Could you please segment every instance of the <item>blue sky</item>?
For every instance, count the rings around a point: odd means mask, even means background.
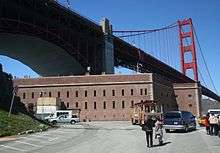
[[[219,78],[220,72],[220,59],[219,61],[220,55],[220,39],[219,41],[220,31],[219,25],[220,19],[220,1],[218,0],[174,0],[106,0],[70,0],[71,4],[71,8],[75,10],[81,14],[97,22],[99,22],[103,17],[107,17],[111,22],[115,30],[126,29],[151,29],[158,28],[163,26],[174,22],[179,19],[182,19],[191,17],[197,32],[209,69],[215,83],[215,86],[220,94],[220,82]],[[38,75],[28,68],[28,67],[17,61],[12,60],[9,58],[0,56],[0,63],[2,63],[5,71],[10,73],[16,76],[21,77],[25,75],[35,76]],[[204,67],[201,67],[199,69],[203,71]],[[63,4],[63,0],[59,1]]]

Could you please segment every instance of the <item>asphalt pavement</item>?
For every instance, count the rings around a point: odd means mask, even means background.
[[[186,133],[178,132],[164,133],[164,146],[158,146],[157,140],[154,140],[154,148],[146,148],[145,134],[138,125],[131,125],[130,122],[92,122],[88,123],[81,123],[74,125],[67,124],[65,125],[61,125],[61,127],[56,129],[51,129],[47,131],[33,134],[29,135],[25,135],[19,136],[9,140],[5,139],[0,140],[0,153],[216,153],[220,152],[220,138],[216,136],[210,136],[206,135],[204,128],[199,128],[195,131],[190,132]]]

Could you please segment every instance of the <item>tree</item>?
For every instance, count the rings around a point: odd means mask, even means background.
[[[10,103],[12,96],[13,86],[12,77],[11,75],[6,73],[2,71],[2,66],[0,63],[0,108],[7,109],[8,111],[10,104]]]

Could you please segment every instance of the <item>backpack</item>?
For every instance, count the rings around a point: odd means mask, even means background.
[[[142,130],[145,131],[146,131],[147,127],[144,123],[142,126]]]

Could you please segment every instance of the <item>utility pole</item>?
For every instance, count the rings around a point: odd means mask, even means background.
[[[9,111],[8,117],[10,117],[13,105],[14,101],[14,98],[17,93],[18,89],[18,87],[16,86],[14,87],[13,88],[13,95],[11,101],[11,103]]]

